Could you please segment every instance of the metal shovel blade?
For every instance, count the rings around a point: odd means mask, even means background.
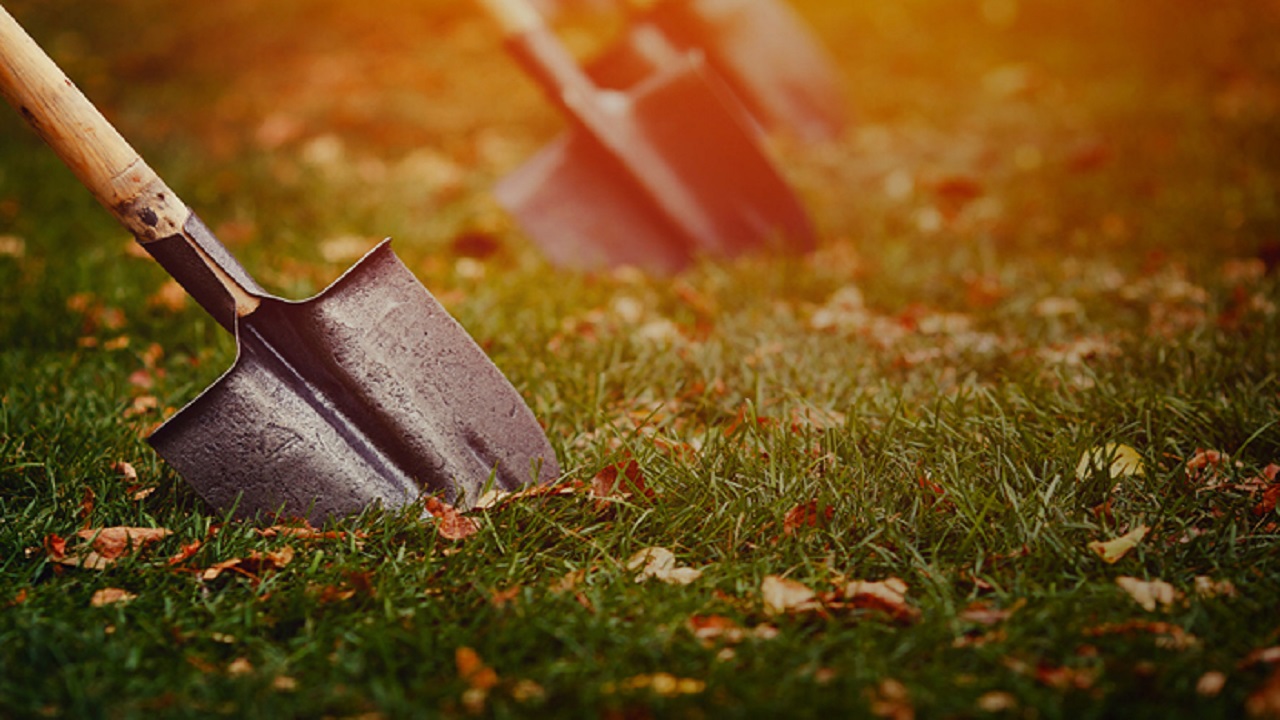
[[[763,127],[787,131],[802,140],[814,142],[836,139],[848,123],[840,75],[832,59],[798,14],[780,0],[663,0],[636,14],[621,40],[589,64],[588,72],[600,86],[621,89],[633,86],[679,53],[699,51],[705,54],[708,64],[720,75]]]
[[[576,122],[570,130],[497,185],[494,195],[556,263],[586,269],[631,263],[657,273],[677,272],[700,254],[730,257],[749,250],[772,246],[806,252],[814,247],[814,229],[806,210],[756,142],[747,114],[696,55],[686,56],[629,90],[568,93],[567,108]]]
[[[375,504],[394,509],[417,500],[421,493],[439,493],[450,503],[469,507],[487,485],[509,490],[531,482],[549,481],[559,474],[554,452],[525,402],[471,338],[399,260],[385,241],[321,294],[307,301],[292,302],[266,296],[258,310],[237,322],[238,357],[232,369],[148,438],[155,449],[208,503],[242,517],[281,513],[316,520],[358,512]]]
[[[470,506],[486,486],[509,489],[559,475],[554,452],[531,411],[485,354],[383,243],[319,296],[296,304],[268,295],[22,28],[0,6],[0,91],[103,205],[220,325],[236,334],[239,357],[230,371],[150,437],[153,445],[199,493],[220,510],[234,507],[240,518],[279,513],[316,520],[360,512],[376,502],[393,509],[413,501],[424,492],[438,493],[455,505]]]

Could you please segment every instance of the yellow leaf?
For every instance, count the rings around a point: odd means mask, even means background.
[[[1122,536],[1106,542],[1095,541],[1088,544],[1088,548],[1096,553],[1105,563],[1114,564],[1123,558],[1142,541],[1150,530],[1149,526],[1143,525]]]
[[[812,610],[820,606],[814,591],[801,583],[774,575],[770,575],[765,577],[762,583],[761,591],[766,613],[772,615]]]
[[[702,570],[678,565],[673,552],[661,547],[650,547],[636,553],[627,562],[627,569],[640,572],[635,578],[636,582],[643,582],[651,578],[657,579],[668,584],[687,585],[700,578]]]
[[[127,602],[132,600],[138,596],[118,588],[106,588],[95,592],[92,597],[90,604],[94,607],[101,607],[112,604]]]
[[[1148,581],[1143,581],[1136,578],[1123,576],[1116,579],[1117,585],[1127,593],[1148,612],[1155,611],[1158,607],[1162,609],[1168,609],[1181,600],[1183,596],[1181,592],[1168,583],[1160,580]]]
[[[1076,478],[1082,481],[1088,479],[1093,472],[1107,468],[1108,477],[1113,479],[1140,476],[1145,472],[1141,455],[1133,448],[1127,445],[1116,443],[1108,443],[1102,446],[1093,448],[1083,454],[1076,469]]]

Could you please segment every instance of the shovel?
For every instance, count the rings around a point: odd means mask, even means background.
[[[814,245],[813,223],[791,189],[764,154],[748,113],[696,54],[683,55],[641,83],[624,91],[598,89],[526,0],[478,0],[502,29],[509,51],[573,124],[570,129],[496,186],[494,195],[556,264],[587,269],[629,264],[662,274],[678,272],[700,256],[729,257],[763,247],[809,251]]]
[[[440,493],[448,503],[472,504],[486,485],[506,490],[559,475],[555,455],[533,414],[498,369],[383,242],[319,296],[295,303],[268,295],[4,10],[0,7],[0,91],[95,196],[222,326],[237,335],[238,356],[232,369],[148,438],[153,447],[213,506],[245,518],[279,513],[319,521],[360,511],[376,503],[392,509],[414,502],[424,493]]]
[[[709,66],[728,84],[763,128],[790,134],[805,142],[822,142],[836,139],[849,124],[840,75],[832,59],[798,14],[782,0],[614,0],[625,7],[631,19],[621,38],[588,64],[588,72],[600,86],[619,89],[631,87],[689,51],[703,52]]]

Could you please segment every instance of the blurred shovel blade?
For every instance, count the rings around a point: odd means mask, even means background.
[[[635,264],[660,273],[680,270],[700,254],[728,257],[763,247],[807,252],[814,247],[814,228],[805,209],[759,145],[748,115],[724,85],[708,72],[698,55],[688,55],[628,91],[598,91],[578,109],[575,126],[527,164],[502,181],[494,194],[553,260],[573,266]]]
[[[762,126],[787,132],[804,141],[817,142],[835,140],[848,124],[842,81],[835,63],[801,17],[791,7],[778,0],[664,0],[637,14],[621,39],[590,64],[589,73],[603,87],[627,88],[641,81],[682,53],[703,52],[709,65],[728,85]]]
[[[236,324],[239,354],[232,369],[148,438],[157,451],[212,505],[243,518],[281,514],[321,522],[327,517],[355,514],[377,503],[390,510],[414,502],[423,494],[438,494],[451,503],[466,507],[475,502],[487,484],[510,490],[531,482],[548,481],[559,474],[554,452],[524,400],[458,323],[436,301],[384,242],[320,295],[299,303],[264,296],[262,307]]]

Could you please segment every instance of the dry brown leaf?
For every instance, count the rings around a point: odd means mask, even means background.
[[[108,560],[115,560],[127,554],[140,550],[147,545],[161,540],[172,534],[171,530],[160,528],[115,527],[81,530],[76,535],[82,539],[90,541],[94,550]]]
[[[1099,637],[1111,635],[1149,634],[1155,636],[1155,643],[1157,647],[1176,650],[1185,650],[1198,646],[1200,642],[1198,638],[1181,627],[1172,623],[1142,620],[1132,620],[1122,623],[1106,624],[1085,629],[1083,634],[1088,637]]]
[[[499,683],[499,677],[495,671],[485,664],[477,652],[470,647],[462,646],[455,650],[455,663],[459,677],[469,686],[462,696],[463,705],[472,715],[483,712],[490,690]]]
[[[1217,697],[1225,686],[1228,677],[1223,673],[1219,671],[1209,671],[1200,677],[1197,683],[1196,690],[1198,695],[1209,698]]]
[[[770,615],[776,615],[805,612],[818,609],[822,607],[816,593],[804,584],[775,575],[769,575],[763,579],[761,591],[765,612]]]
[[[149,308],[161,310],[171,313],[179,313],[187,307],[189,299],[188,293],[177,281],[170,279],[162,284],[160,288],[147,299],[147,304]]]
[[[283,569],[295,558],[295,553],[291,546],[286,546],[278,550],[265,553],[254,551],[244,558],[235,558],[215,564],[205,569],[201,575],[203,580],[210,581],[215,579],[225,572],[230,571],[243,575],[253,580],[257,580],[259,575],[266,571]]]
[[[626,563],[626,569],[640,573],[635,577],[635,582],[643,582],[652,578],[669,584],[680,585],[688,585],[701,577],[704,570],[678,565],[675,556],[670,550],[660,547],[650,547],[635,553]]]
[[[1252,651],[1241,663],[1241,667],[1247,667],[1259,664],[1271,664],[1280,663],[1280,646],[1273,646]]]
[[[979,625],[990,627],[1001,623],[1005,621],[1025,605],[1025,599],[1020,599],[1008,608],[997,608],[984,601],[975,601],[960,612],[959,619]]]
[[[1246,711],[1250,717],[1271,719],[1280,718],[1280,667],[1277,667],[1271,674],[1247,699],[1245,705]]]
[[[638,463],[631,458],[622,462],[607,466],[600,471],[592,480],[590,494],[597,499],[597,508],[607,507],[609,498],[630,498],[637,494],[646,498],[652,498],[656,495],[647,487],[643,474]]]
[[[575,591],[579,585],[583,582],[589,573],[589,569],[579,569],[581,570],[571,571],[551,584],[549,590],[553,593],[559,594],[567,592]]]
[[[76,548],[69,549],[65,540],[55,534],[47,537],[45,543],[46,553],[52,562],[73,567],[92,570],[105,570],[126,555],[139,551],[145,546],[172,534],[170,530],[157,528],[112,527],[114,528],[88,529],[77,532],[77,537],[89,543]]]
[[[203,544],[201,540],[196,540],[191,543],[182,545],[180,552],[171,557],[167,560],[167,564],[172,566],[180,564],[191,558],[199,551]]]
[[[1142,525],[1120,537],[1105,542],[1095,541],[1088,544],[1088,548],[1094,552],[1107,564],[1114,564],[1120,561],[1144,539],[1150,530],[1149,526]]]
[[[728,644],[738,644],[750,638],[765,640],[774,639],[779,633],[778,629],[772,625],[762,624],[750,629],[743,628],[730,618],[717,615],[692,615],[686,623],[694,637],[709,646],[717,641]]]
[[[128,602],[136,598],[136,595],[119,588],[107,588],[96,591],[91,598],[90,603],[92,607],[101,607],[112,604]]]
[[[455,508],[434,497],[427,497],[424,502],[425,510],[438,520],[437,531],[441,537],[449,540],[460,541],[475,535],[480,530],[480,526],[474,519],[465,516]]]
[[[668,673],[658,673],[637,675],[617,683],[606,683],[602,688],[603,693],[608,694],[637,692],[647,690],[662,697],[676,697],[684,695],[701,694],[705,689],[706,685],[704,681],[688,678],[681,678]]]
[[[1198,597],[1208,599],[1219,597],[1233,598],[1237,596],[1237,591],[1233,583],[1227,580],[1221,581],[1215,581],[1206,576],[1197,576],[1194,581],[1195,585],[1195,592]]]
[[[909,605],[906,600],[907,584],[899,578],[890,578],[883,581],[870,582],[866,581],[854,581],[847,584],[844,590],[844,600],[854,607],[878,610],[887,614],[895,621],[909,622],[918,618],[921,612]]]
[[[830,506],[822,506],[816,498],[793,508],[784,515],[783,530],[784,536],[793,536],[807,528],[816,528],[825,525],[831,521],[834,513],[834,508]]]
[[[1133,577],[1121,576],[1116,579],[1116,584],[1127,593],[1148,612],[1154,611],[1158,608],[1167,610],[1183,599],[1183,594],[1167,582],[1158,580],[1150,581],[1144,581]]]
[[[877,717],[893,720],[913,720],[915,713],[907,688],[900,682],[891,678],[885,678],[870,694],[870,712]]]
[[[1019,706],[1017,698],[1011,693],[1000,691],[990,691],[980,696],[977,702],[977,708],[984,712],[993,714],[1016,710]]]
[[[118,474],[122,480],[128,483],[133,483],[138,481],[138,475],[136,469],[128,461],[118,461],[112,465],[112,471]]]

